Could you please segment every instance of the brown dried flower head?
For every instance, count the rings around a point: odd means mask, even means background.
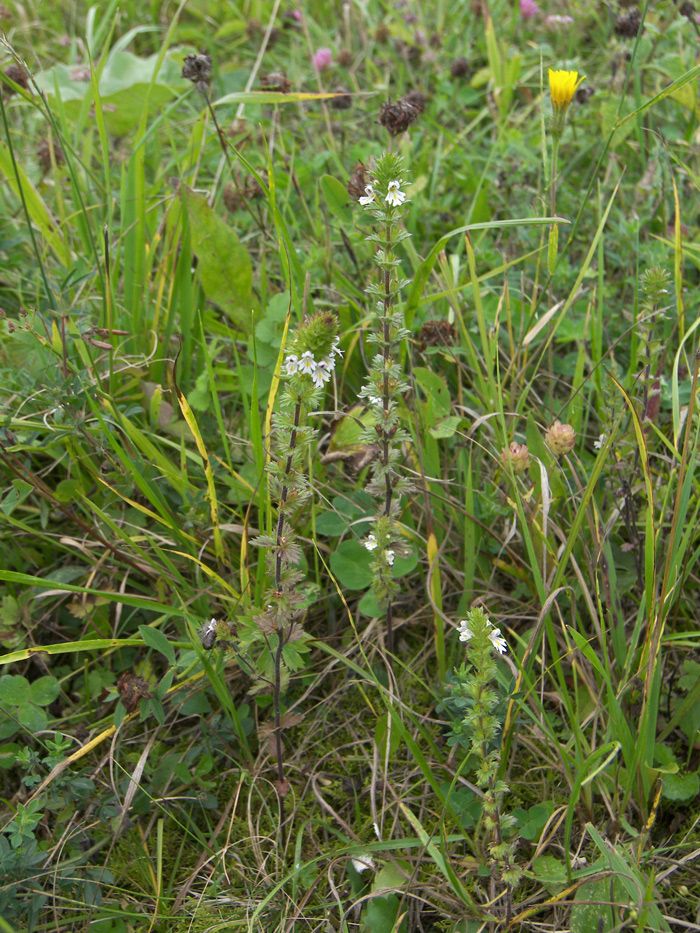
[[[502,466],[507,469],[510,465],[515,473],[522,473],[529,467],[529,452],[526,444],[519,444],[516,442],[511,442],[501,453],[500,458]]]
[[[545,440],[550,449],[555,456],[560,456],[569,453],[573,448],[575,444],[575,432],[572,426],[568,424],[563,424],[557,419],[547,431],[545,435]]]
[[[285,94],[290,92],[292,86],[284,70],[276,72],[272,72],[261,77],[260,82],[262,89],[266,91],[274,91]]]
[[[399,135],[407,130],[415,122],[419,115],[419,109],[407,99],[403,98],[393,103],[390,101],[385,102],[380,109],[379,122],[385,127],[392,137]]]
[[[337,57],[337,61],[340,66],[345,67],[350,67],[354,61],[354,57],[351,51],[347,49],[341,49]]]
[[[404,99],[414,106],[420,113],[424,112],[428,99],[424,93],[416,88],[410,91],[405,95]]]
[[[198,89],[202,90],[206,90],[210,82],[212,70],[212,60],[210,54],[203,52],[198,55],[187,55],[184,61],[182,71],[182,77],[193,82]]]
[[[375,40],[379,43],[386,44],[391,36],[391,30],[387,23],[382,21],[378,25],[375,32]]]
[[[448,321],[444,319],[433,319],[425,322],[420,329],[417,335],[417,339],[420,351],[423,352],[427,347],[446,346],[454,343],[456,336],[455,327]]]
[[[21,65],[13,63],[8,66],[4,73],[6,77],[25,90],[29,90],[30,77],[27,71]],[[8,97],[15,93],[14,88],[5,85],[5,92]]]
[[[352,108],[352,96],[347,91],[347,89],[341,86],[334,87],[334,93],[340,96],[338,96],[333,98],[330,103],[332,108],[340,110],[346,110]]]
[[[450,73],[453,78],[465,78],[470,76],[472,70],[468,59],[464,57],[459,57],[453,61],[450,69]]]
[[[641,15],[638,9],[633,9],[626,13],[619,16],[615,25],[615,31],[616,35],[622,38],[635,38],[639,30],[641,23]]]
[[[354,199],[358,199],[365,194],[365,188],[370,183],[366,166],[361,162],[357,162],[353,169],[347,184],[347,190],[349,195]]]

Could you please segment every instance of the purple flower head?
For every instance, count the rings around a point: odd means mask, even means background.
[[[535,17],[540,12],[539,7],[535,0],[520,0],[519,6],[520,14],[523,19],[530,19]]]
[[[315,68],[319,71],[323,71],[330,67],[333,61],[333,55],[331,49],[323,47],[325,48],[319,48],[315,53],[312,60]]]

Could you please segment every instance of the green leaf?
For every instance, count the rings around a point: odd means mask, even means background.
[[[139,625],[139,631],[145,644],[165,656],[171,665],[175,665],[175,655],[173,646],[162,632],[154,628],[144,625]]]
[[[662,793],[663,797],[669,800],[680,802],[688,802],[696,797],[700,789],[700,778],[696,772],[688,773],[681,772],[676,774],[666,774],[663,776]]]
[[[415,378],[427,401],[431,406],[436,419],[446,418],[451,412],[451,401],[449,391],[443,379],[431,370],[423,367],[417,367],[414,371]]]
[[[558,893],[566,887],[567,879],[566,865],[561,861],[553,856],[545,856],[535,858],[532,865],[532,871],[535,878],[553,895]]]
[[[364,923],[364,929],[369,933],[394,933],[394,928],[400,905],[399,899],[394,893],[375,897],[370,900],[362,913],[361,918]],[[403,933],[406,928],[405,918],[399,928],[399,933]]]
[[[30,702],[30,686],[28,680],[21,675],[4,675],[0,680],[0,703],[4,705],[21,706]]]
[[[343,587],[350,590],[360,590],[368,588],[372,581],[372,575],[370,569],[370,564],[372,560],[371,554],[357,540],[344,540],[331,555],[330,561],[332,572]]]
[[[570,917],[570,933],[590,933],[594,931],[598,933],[609,933],[618,926],[614,909],[611,903],[611,888],[614,899],[623,903],[628,903],[624,889],[618,878],[603,878],[593,881],[584,883],[578,888]]]
[[[452,437],[458,429],[459,425],[462,420],[462,416],[450,416],[439,422],[433,427],[429,428],[430,434],[437,439],[442,439]]]
[[[14,479],[12,482],[12,488],[3,499],[0,503],[0,510],[7,515],[11,515],[15,508],[24,501],[34,488],[31,484],[21,479]]]
[[[20,723],[30,732],[36,733],[45,730],[48,724],[48,718],[44,710],[30,703],[18,708],[18,718]]]
[[[251,310],[253,304],[252,285],[252,264],[248,252],[240,242],[236,234],[213,210],[208,204],[206,198],[183,185],[182,190],[189,221],[193,248],[197,256],[202,287],[208,299],[217,304],[240,329],[247,332],[250,326]]]
[[[344,222],[350,222],[352,215],[352,208],[351,199],[345,186],[337,179],[332,176],[325,174],[320,179],[321,188],[329,211],[336,218]]]
[[[316,523],[316,533],[331,537],[337,537],[343,534],[347,530],[349,522],[348,517],[333,511],[327,511],[317,516]]]
[[[30,685],[30,701],[38,706],[47,706],[53,702],[58,696],[60,692],[60,683],[53,675],[47,675],[39,678]]]

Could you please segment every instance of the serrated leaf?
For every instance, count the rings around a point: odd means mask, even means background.
[[[166,657],[170,664],[175,665],[175,657],[174,648],[165,635],[157,629],[144,625],[139,625],[139,631],[145,644],[157,651]]]
[[[193,248],[197,256],[202,287],[208,299],[216,303],[239,328],[245,332],[249,330],[253,303],[252,286],[252,266],[249,253],[239,240],[236,234],[214,211],[207,202],[206,198],[183,185],[182,190],[189,221]]]

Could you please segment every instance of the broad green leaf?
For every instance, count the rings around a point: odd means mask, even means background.
[[[162,654],[166,657],[170,664],[175,664],[175,655],[173,646],[164,634],[158,630],[149,626],[143,625],[139,625],[139,632],[144,640],[145,644]]]
[[[459,425],[462,420],[462,416],[450,416],[437,423],[434,427],[429,428],[430,434],[437,439],[444,439],[452,437],[458,429]]]
[[[0,503],[0,510],[7,515],[11,515],[15,508],[24,501],[34,488],[31,484],[21,479],[14,479],[12,483],[12,488],[3,499]]]
[[[69,268],[74,264],[74,258],[58,231],[58,223],[52,215],[43,200],[27,177],[22,167],[17,163],[13,164],[10,152],[6,144],[0,140],[0,172],[5,178],[9,186],[20,202],[23,195],[29,217],[36,226],[44,239],[64,267]]]
[[[451,401],[449,391],[443,379],[436,373],[424,367],[417,367],[414,371],[414,376],[426,399],[431,403],[433,413],[438,420],[447,417],[451,411]]]
[[[39,678],[30,685],[30,701],[38,706],[48,706],[57,698],[60,693],[60,684],[58,680],[50,674]]]
[[[36,733],[46,729],[48,725],[48,719],[44,710],[30,703],[24,706],[19,707],[18,712],[18,717],[19,721],[29,732]]]
[[[682,773],[668,774],[663,775],[662,794],[664,798],[682,803],[691,801],[697,796],[700,791],[700,778],[696,772],[690,773]]]
[[[321,176],[320,183],[329,212],[338,219],[345,222],[350,222],[352,215],[352,208],[351,199],[345,186],[337,179],[330,175],[325,175]]]
[[[371,553],[355,539],[343,541],[340,545],[331,555],[330,562],[333,573],[342,586],[350,590],[359,590],[366,589],[371,584],[372,576],[370,569],[372,558]]]
[[[252,264],[247,250],[240,242],[236,234],[212,209],[205,198],[183,185],[182,190],[190,225],[192,244],[198,259],[202,287],[208,299],[217,304],[242,331],[249,331],[253,304],[252,285]]]
[[[4,675],[0,680],[0,704],[4,705],[19,706],[29,703],[30,699],[30,686],[28,681],[23,675]]]

